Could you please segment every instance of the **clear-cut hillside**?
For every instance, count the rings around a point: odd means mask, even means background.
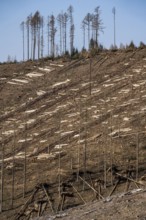
[[[49,184],[48,190],[55,214],[59,209],[59,195],[63,189],[59,186],[63,183],[67,183],[72,184],[66,189],[71,191],[73,195],[71,199],[67,197],[62,208],[64,209],[82,204],[96,199],[96,191],[99,192],[97,184],[100,179],[101,187],[101,199],[109,195],[116,183],[117,179],[115,172],[123,176],[132,169],[130,178],[139,182],[141,177],[145,174],[146,150],[146,117],[145,113],[146,109],[146,48],[132,51],[103,52],[91,59],[81,59],[73,61],[64,62],[59,61],[29,62],[18,64],[4,64],[0,66],[0,90],[1,96],[0,100],[1,156],[1,174],[4,173],[3,184],[3,209],[7,211],[1,213],[2,219],[18,219],[16,213],[23,209],[23,205],[32,193],[36,185],[45,183]],[[42,214],[52,213],[53,211],[41,192],[37,193],[34,199],[22,212],[27,216],[22,216],[19,219],[28,219],[27,211],[34,207],[34,202],[43,200],[47,207]],[[128,179],[123,179],[113,193],[124,191]],[[34,217],[41,214],[36,210],[29,216]],[[127,190],[135,188],[134,182],[129,182],[131,183]],[[87,185],[84,180],[91,186]]]

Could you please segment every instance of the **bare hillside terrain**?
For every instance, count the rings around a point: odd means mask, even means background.
[[[111,52],[111,51],[102,52],[93,58],[75,60],[63,62],[63,60],[30,62],[0,65],[0,126],[1,156],[0,160],[1,170],[1,192],[2,208],[3,212],[0,215],[0,219],[31,219],[42,216],[48,215],[52,216],[61,211],[73,207],[74,212],[79,212],[80,208],[74,208],[89,202],[89,209],[99,203],[99,206],[103,207],[105,198],[145,186],[146,142],[146,49],[140,49]],[[140,217],[141,209],[136,209],[137,214],[133,214],[138,218],[127,217],[130,209],[134,212],[131,204],[127,209],[120,210],[120,215],[125,219],[145,219]],[[109,218],[101,212],[98,217],[92,215],[87,218],[73,218],[76,219],[113,219],[114,213]],[[144,199],[145,194],[139,194],[134,194],[134,201]],[[102,209],[110,215],[113,204],[113,200],[108,207],[109,211]],[[74,219],[66,216],[62,219]],[[125,200],[124,199],[120,203],[125,204]],[[140,202],[134,203],[138,206]],[[98,203],[94,200],[101,200]]]

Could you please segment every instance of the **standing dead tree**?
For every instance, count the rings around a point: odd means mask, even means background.
[[[44,46],[44,19],[42,15],[41,20],[41,40],[40,44],[41,48],[41,58],[43,58]]]
[[[25,22],[23,21],[20,25],[22,31],[23,45],[23,62],[25,58],[25,38],[24,40],[25,36]]]
[[[36,11],[36,13],[32,16],[31,21],[31,28],[32,32],[31,30],[32,38],[32,56],[33,60],[35,60],[36,52],[36,47],[38,47],[38,60],[40,57],[40,52],[41,36],[40,38],[41,30],[40,32],[41,28],[42,18],[39,12],[40,11]]]
[[[68,13],[70,24],[70,55],[72,56],[73,55],[74,45],[74,36],[75,26],[73,20],[73,6],[70,5],[68,9]]]
[[[30,55],[30,36],[31,22],[32,15],[31,14],[27,17],[26,21],[26,25],[27,37],[27,58],[29,61]]]
[[[66,53],[67,49],[67,29],[68,15],[69,14],[65,13],[63,15],[63,49],[64,55]]]
[[[88,14],[84,17],[83,22],[86,27],[87,27],[88,33],[88,48],[89,50],[90,42],[90,38],[91,26],[92,18],[92,14],[88,13],[86,13]]]
[[[85,20],[83,20],[81,26],[81,27],[83,31],[83,49],[85,49],[86,39],[86,33],[85,35],[86,31],[86,27]]]
[[[47,36],[48,50],[48,58],[50,55],[50,22],[49,24],[50,20],[50,16],[48,16],[47,29]]]
[[[53,59],[55,55],[55,36],[57,29],[55,27],[55,19],[54,15],[51,15],[49,21],[50,32],[50,36],[51,50],[51,55]]]
[[[114,18],[114,48],[116,48],[116,31],[115,18],[116,13],[116,9],[115,6],[112,10],[112,11]]]
[[[100,7],[98,7],[100,6],[96,7],[93,15],[92,16],[92,37],[94,44],[94,48],[98,48],[98,40],[99,32],[103,32],[103,28],[104,29],[102,21],[100,17],[101,11],[100,12]]]
[[[59,28],[59,32],[60,44],[60,55],[62,55],[62,48],[63,44],[62,46],[63,40],[62,38],[63,34],[63,13],[60,13],[59,15],[58,13],[57,20]]]

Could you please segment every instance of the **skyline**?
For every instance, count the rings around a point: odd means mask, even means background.
[[[100,33],[99,41],[104,47],[109,48],[114,42],[114,23],[112,10],[114,6],[116,9],[116,44],[119,48],[120,43],[123,43],[124,45],[128,44],[132,41],[138,46],[141,41],[146,43],[146,34],[145,25],[146,15],[145,11],[146,7],[146,2],[143,0],[140,1],[136,0],[128,0],[128,4],[126,0],[111,0],[109,3],[109,0],[94,0],[90,1],[86,0],[61,0],[63,1],[56,0],[52,1],[46,0],[40,1],[42,0],[25,0],[25,2],[21,0],[5,0],[4,2],[0,2],[0,24],[1,30],[0,51],[0,62],[7,61],[8,55],[12,58],[16,58],[18,61],[22,60],[22,56],[23,52],[22,47],[22,32],[20,28],[21,22],[25,21],[27,17],[30,13],[34,13],[38,10],[45,20],[44,35],[46,39],[46,20],[49,15],[53,13],[55,17],[61,12],[65,12],[70,5],[72,5],[74,9],[74,13],[75,35],[75,41],[74,46],[80,50],[82,49],[83,43],[83,36],[81,28],[81,23],[83,19],[88,12],[93,13],[95,8],[100,5],[101,13],[101,17],[103,24],[104,28],[104,33]],[[45,48],[44,56],[47,56],[47,52]],[[45,47],[47,47],[47,43],[45,38]],[[59,33],[57,31],[56,35],[57,37]]]

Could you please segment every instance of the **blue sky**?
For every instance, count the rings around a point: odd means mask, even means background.
[[[101,33],[99,38],[99,42],[103,44],[108,49],[113,42],[113,19],[112,8],[116,6],[116,42],[119,47],[120,43],[128,44],[132,39],[137,46],[141,40],[146,44],[146,0],[0,0],[0,27],[1,31],[0,36],[0,62],[6,61],[9,55],[13,58],[15,56],[17,60],[22,60],[22,33],[20,27],[20,23],[25,20],[30,13],[35,13],[38,9],[43,17],[47,20],[47,16],[53,13],[55,17],[62,11],[66,11],[70,4],[74,7],[75,38],[75,47],[81,49],[83,44],[82,39],[81,22],[84,17],[88,12],[93,13],[96,6],[100,6],[101,10],[101,18],[103,22],[105,29],[103,34]],[[45,28],[44,36],[48,35]],[[48,44],[45,42],[46,48]]]

